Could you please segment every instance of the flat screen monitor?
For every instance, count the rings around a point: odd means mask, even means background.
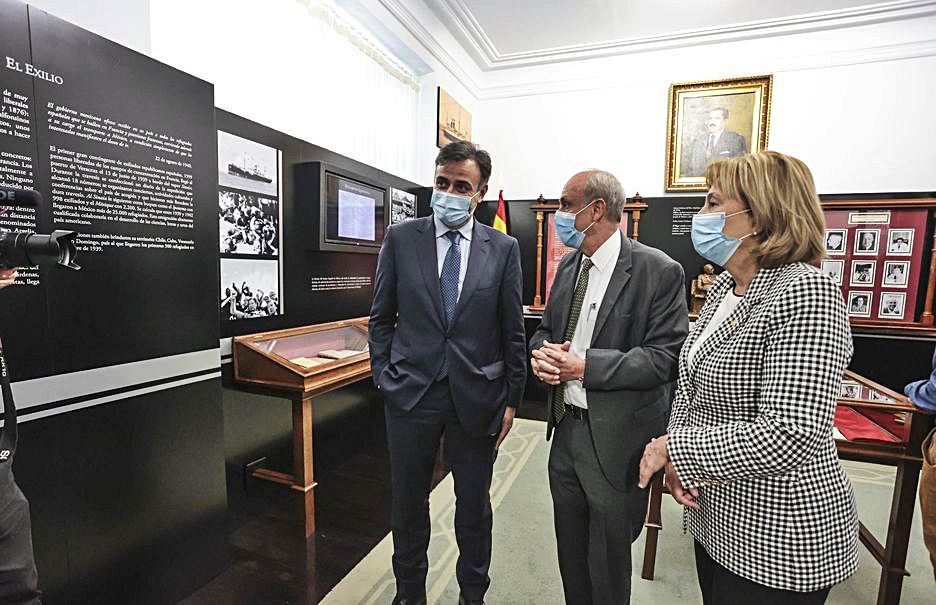
[[[325,196],[323,212],[325,217],[324,238],[326,243],[374,248],[379,249],[383,241],[385,226],[386,190],[379,188],[332,173],[325,173]]]

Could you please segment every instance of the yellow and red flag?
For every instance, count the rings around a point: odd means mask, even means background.
[[[497,209],[492,224],[493,228],[505,234],[508,234],[508,221],[505,201],[503,195],[503,190],[500,189]]]

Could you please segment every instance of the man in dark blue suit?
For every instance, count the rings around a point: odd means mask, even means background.
[[[379,256],[369,331],[371,366],[375,383],[384,396],[392,482],[393,567],[398,587],[394,605],[424,604],[430,530],[428,500],[434,464],[442,434],[445,438],[444,454],[454,476],[456,500],[455,528],[459,552],[456,573],[460,588],[459,603],[481,603],[490,581],[492,513],[489,493],[496,450],[509,431],[526,381],[525,338],[521,297],[522,282],[518,241],[474,220],[472,213],[486,192],[491,170],[490,156],[468,141],[445,146],[437,156],[432,204],[433,215],[390,226]]]

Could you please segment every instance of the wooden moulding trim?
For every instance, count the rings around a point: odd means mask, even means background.
[[[898,324],[884,321],[862,320],[851,319],[850,323],[855,333],[870,333],[882,335],[886,335],[936,336],[936,327],[926,325],[921,322]]]
[[[923,460],[921,456],[914,456],[906,452],[904,448],[897,447],[896,444],[888,445],[877,442],[852,442],[837,440],[835,441],[840,459],[898,466],[904,462],[914,462],[919,463]]]

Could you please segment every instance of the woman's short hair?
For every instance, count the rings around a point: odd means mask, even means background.
[[[803,162],[793,157],[773,151],[760,152],[717,161],[707,165],[705,173],[706,185],[717,187],[724,197],[740,200],[750,208],[755,232],[754,238],[759,242],[758,253],[761,266],[771,268],[795,262],[815,263],[825,255],[824,239],[826,226],[822,209],[810,170]]]

